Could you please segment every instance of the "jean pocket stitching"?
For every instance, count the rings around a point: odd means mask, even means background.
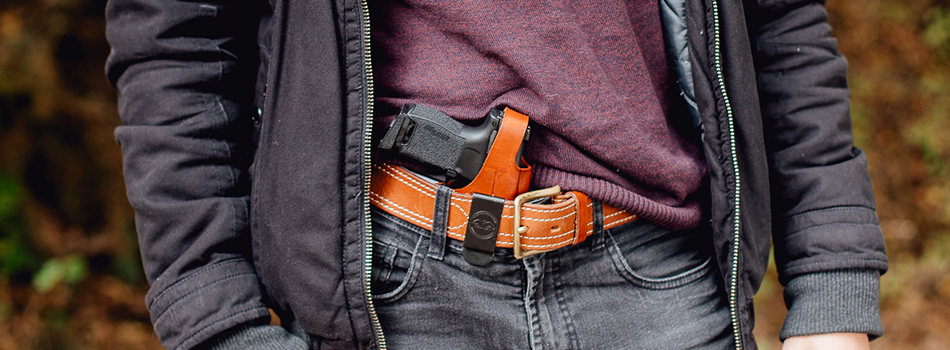
[[[639,287],[651,289],[671,289],[685,285],[700,279],[711,272],[712,257],[707,258],[704,262],[683,272],[667,277],[655,278],[642,276],[635,272],[623,255],[622,251],[615,245],[611,245],[608,249],[617,270],[626,280]]]
[[[411,256],[410,261],[406,269],[406,275],[396,288],[391,291],[385,293],[373,295],[373,299],[382,303],[395,301],[399,299],[409,292],[414,284],[425,259],[425,254],[420,253],[420,248],[427,245],[428,239],[420,236],[412,252],[408,252]]]

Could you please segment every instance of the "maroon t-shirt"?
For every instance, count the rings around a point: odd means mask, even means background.
[[[403,103],[421,103],[461,120],[481,119],[491,108],[510,107],[529,116],[534,124],[524,158],[533,166],[532,187],[559,185],[566,190],[578,190],[596,199],[641,216],[660,225],[678,229],[699,226],[703,210],[692,194],[699,190],[706,174],[701,148],[676,132],[674,120],[687,120],[689,115],[672,115],[670,106],[678,91],[671,89],[671,70],[666,56],[657,0],[475,1],[443,0],[406,0],[398,1],[370,1],[377,108],[381,116],[376,125],[387,125]]]

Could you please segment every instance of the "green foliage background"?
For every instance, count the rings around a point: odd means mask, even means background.
[[[127,203],[121,176],[121,156],[111,132],[118,123],[114,91],[104,78],[103,65],[109,49],[104,37],[104,0],[0,0],[0,349],[159,349],[143,302],[147,286],[141,271],[131,209]],[[946,0],[832,0],[828,5],[830,20],[842,51],[849,59],[853,120],[858,146],[867,152],[892,269],[882,278],[882,309],[887,335],[871,344],[874,349],[946,349],[950,342],[950,229],[950,105],[950,3]],[[763,349],[780,349],[776,338],[785,310],[773,267],[756,300],[758,341]]]

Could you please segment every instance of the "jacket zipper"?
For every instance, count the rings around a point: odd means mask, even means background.
[[[369,9],[367,0],[360,0],[361,14],[361,28],[363,51],[363,61],[365,96],[364,106],[365,110],[363,141],[363,174],[362,207],[365,233],[364,240],[364,272],[363,289],[364,295],[375,336],[378,349],[383,350],[388,349],[385,338],[374,303],[371,287],[372,283],[373,251],[373,236],[369,197],[372,168],[371,159],[374,106],[374,86],[371,53],[371,47]]]
[[[743,345],[737,309],[738,268],[740,235],[740,178],[737,155],[736,140],[733,114],[730,101],[726,90],[721,53],[720,22],[718,0],[712,0],[712,10],[714,26],[714,57],[716,74],[726,111],[729,133],[729,139],[735,185],[734,198],[733,257],[732,261],[729,291],[729,306],[736,350],[741,350]]]

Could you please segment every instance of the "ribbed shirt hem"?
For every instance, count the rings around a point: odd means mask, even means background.
[[[536,165],[533,169],[532,183],[539,187],[549,187],[558,184],[564,191],[579,191],[594,199],[621,209],[661,226],[677,230],[695,228],[701,224],[702,208],[698,202],[689,200],[673,205],[662,203],[656,200],[652,200],[638,193],[603,180],[570,173],[551,168]]]

